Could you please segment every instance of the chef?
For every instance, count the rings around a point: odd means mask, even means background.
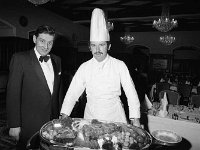
[[[127,123],[125,112],[120,98],[121,92],[121,86],[122,86],[127,98],[129,109],[129,117],[131,124],[140,127],[140,104],[136,90],[128,69],[124,62],[113,57],[108,54],[108,52],[111,48],[109,32],[106,25],[105,15],[103,11],[99,8],[95,8],[92,13],[90,31],[90,44],[89,48],[93,56],[91,59],[81,64],[74,76],[66,94],[61,110],[62,117],[68,116],[70,115],[75,104],[78,100],[81,95],[86,88],[87,102],[85,108],[84,119],[96,119],[108,121],[119,122]]]

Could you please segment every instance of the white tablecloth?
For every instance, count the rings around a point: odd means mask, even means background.
[[[156,130],[168,130],[172,131],[176,133],[180,136],[188,141],[189,145],[191,144],[191,146],[190,150],[200,150],[200,124],[196,123],[183,121],[179,120],[175,120],[168,118],[164,118],[156,116],[151,115],[147,115],[148,124],[149,132],[151,133]]]

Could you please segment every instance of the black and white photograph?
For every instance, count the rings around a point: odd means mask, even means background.
[[[181,0],[0,0],[0,150],[200,150],[200,36],[200,0],[185,1]]]

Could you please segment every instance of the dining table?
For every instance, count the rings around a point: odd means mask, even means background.
[[[180,146],[174,149],[189,150],[200,150],[200,109],[198,108],[190,108],[186,106],[180,105],[168,105],[168,110],[167,108],[168,114],[164,117],[160,117],[158,111],[159,111],[158,102],[157,105],[153,104],[152,109],[142,113],[141,117],[141,121],[145,126],[146,129],[151,135],[153,131],[160,130],[164,130],[173,132],[182,137],[182,139],[181,144],[177,145]],[[158,108],[154,108],[155,105]]]

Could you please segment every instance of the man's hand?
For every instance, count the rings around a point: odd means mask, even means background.
[[[13,136],[18,142],[20,134],[21,130],[21,127],[17,127],[15,128],[10,128],[9,130],[9,134],[12,138]]]
[[[59,119],[63,119],[69,116],[63,113],[61,113],[59,117]]]
[[[141,128],[141,126],[139,118],[131,118],[130,121],[131,125],[137,126],[137,127]]]

